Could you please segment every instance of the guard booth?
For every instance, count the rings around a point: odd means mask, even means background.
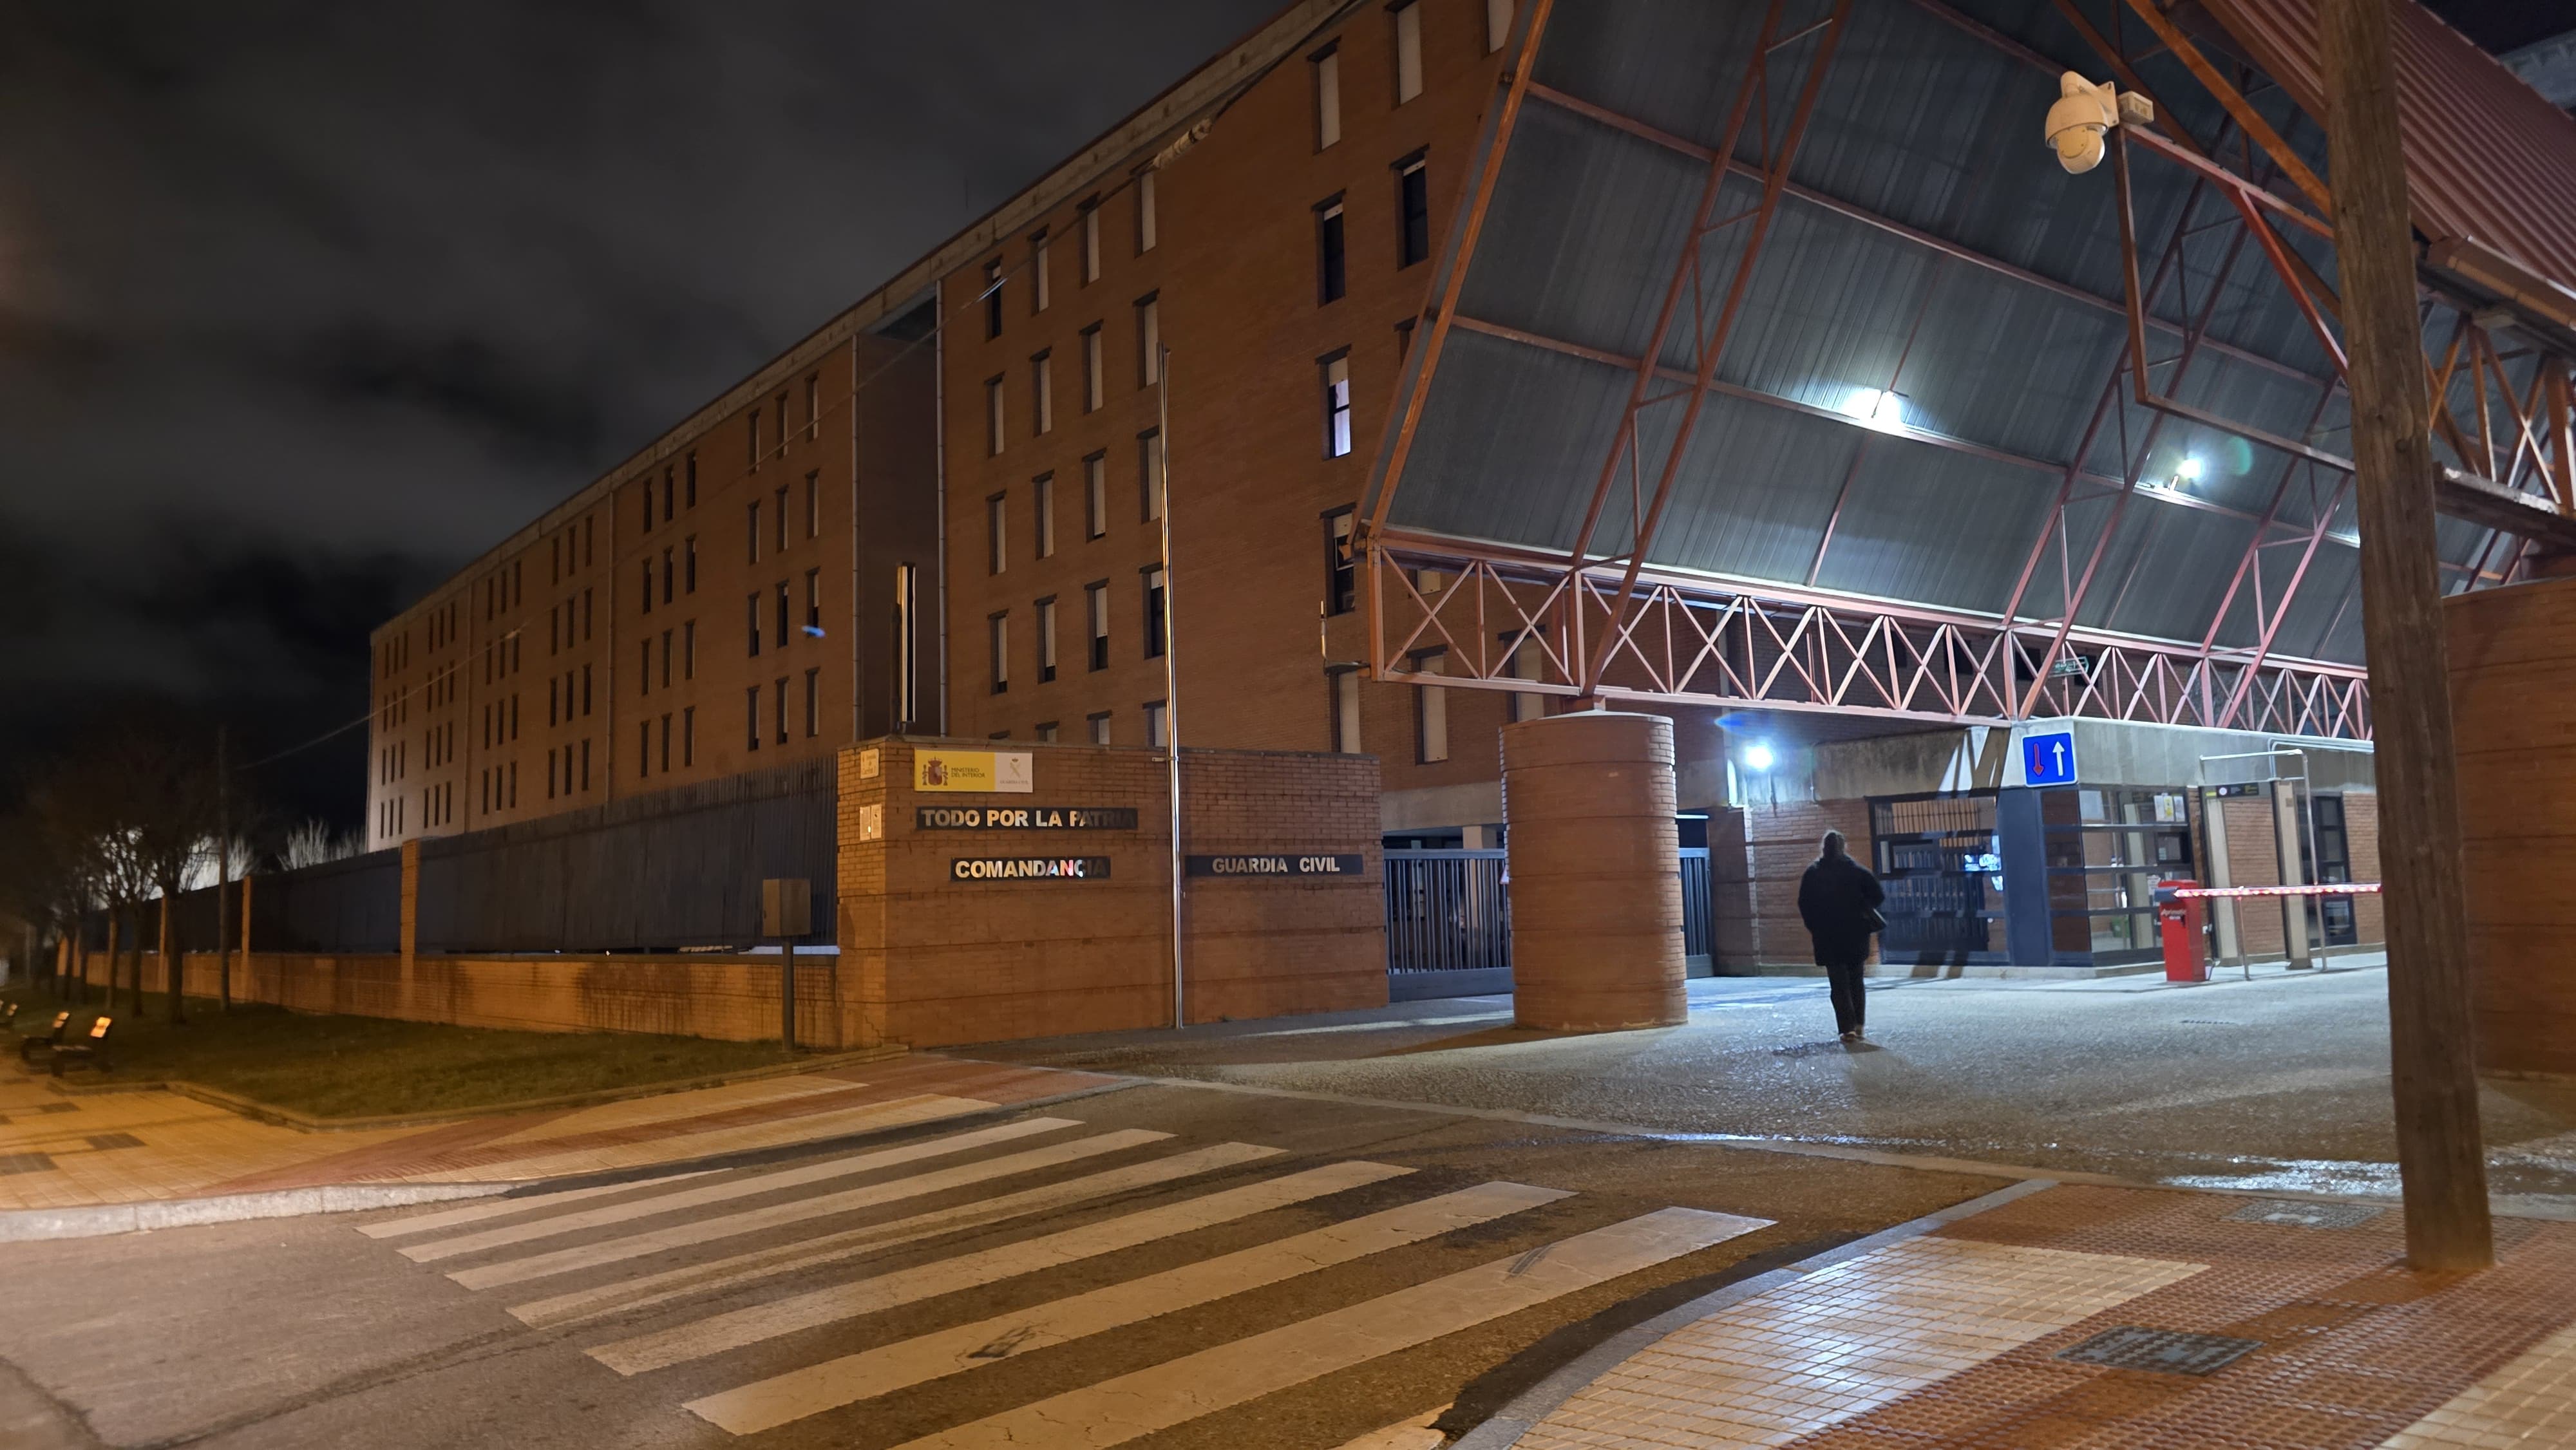
[[[1887,888],[1880,956],[1889,967],[2058,969],[2086,973],[2151,965],[2160,960],[2152,886],[2156,880],[2192,873],[2195,856],[2187,791],[2180,788],[2065,784],[1869,798],[1876,869]]]

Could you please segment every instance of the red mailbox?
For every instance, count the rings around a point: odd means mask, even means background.
[[[2201,899],[2176,897],[2178,889],[2198,889],[2197,881],[2176,879],[2157,882],[2153,893],[2168,982],[2204,983],[2208,977],[2204,909]]]

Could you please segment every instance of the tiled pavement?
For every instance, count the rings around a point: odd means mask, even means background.
[[[2080,1447],[2243,1447],[2248,1450],[2576,1446],[2576,1224],[2498,1220],[2499,1267],[2471,1276],[2414,1275],[2403,1267],[2402,1221],[2394,1207],[2345,1224],[2289,1204],[2269,1214],[2240,1197],[2067,1185],[2031,1195],[1793,1280],[1668,1333],[1577,1390],[1516,1440],[1524,1450],[1709,1450],[1782,1445],[1818,1450],[2075,1450]],[[2216,1337],[2209,1360],[2159,1359],[2160,1368],[2109,1367],[2067,1355],[2123,1328]]]
[[[171,1092],[143,1091],[62,1096],[12,1062],[0,1063],[0,1210],[69,1207],[365,1182],[521,1181],[632,1168],[723,1153],[778,1146],[970,1113],[1104,1084],[1097,1076],[918,1056],[570,1109],[498,1115],[429,1127],[312,1132],[263,1123]]]

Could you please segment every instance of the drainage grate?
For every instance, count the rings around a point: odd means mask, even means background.
[[[43,1153],[17,1153],[13,1154],[0,1154],[0,1176],[53,1170],[55,1165],[50,1155]]]
[[[2229,1220],[2311,1228],[2352,1228],[2366,1222],[2380,1214],[2383,1208],[2371,1205],[2259,1199],[2228,1215]]]
[[[2093,1337],[2057,1355],[2061,1359],[2123,1369],[2191,1375],[2209,1375],[2262,1346],[2260,1341],[2122,1325]]]
[[[141,1139],[129,1133],[117,1132],[87,1136],[86,1141],[88,1146],[97,1150],[108,1150],[140,1147],[144,1145]]]

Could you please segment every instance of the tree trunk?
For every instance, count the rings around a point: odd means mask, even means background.
[[[169,1020],[172,1025],[185,1025],[184,996],[184,942],[179,939],[175,909],[178,890],[177,881],[164,884],[161,911],[161,951],[167,986]]]

